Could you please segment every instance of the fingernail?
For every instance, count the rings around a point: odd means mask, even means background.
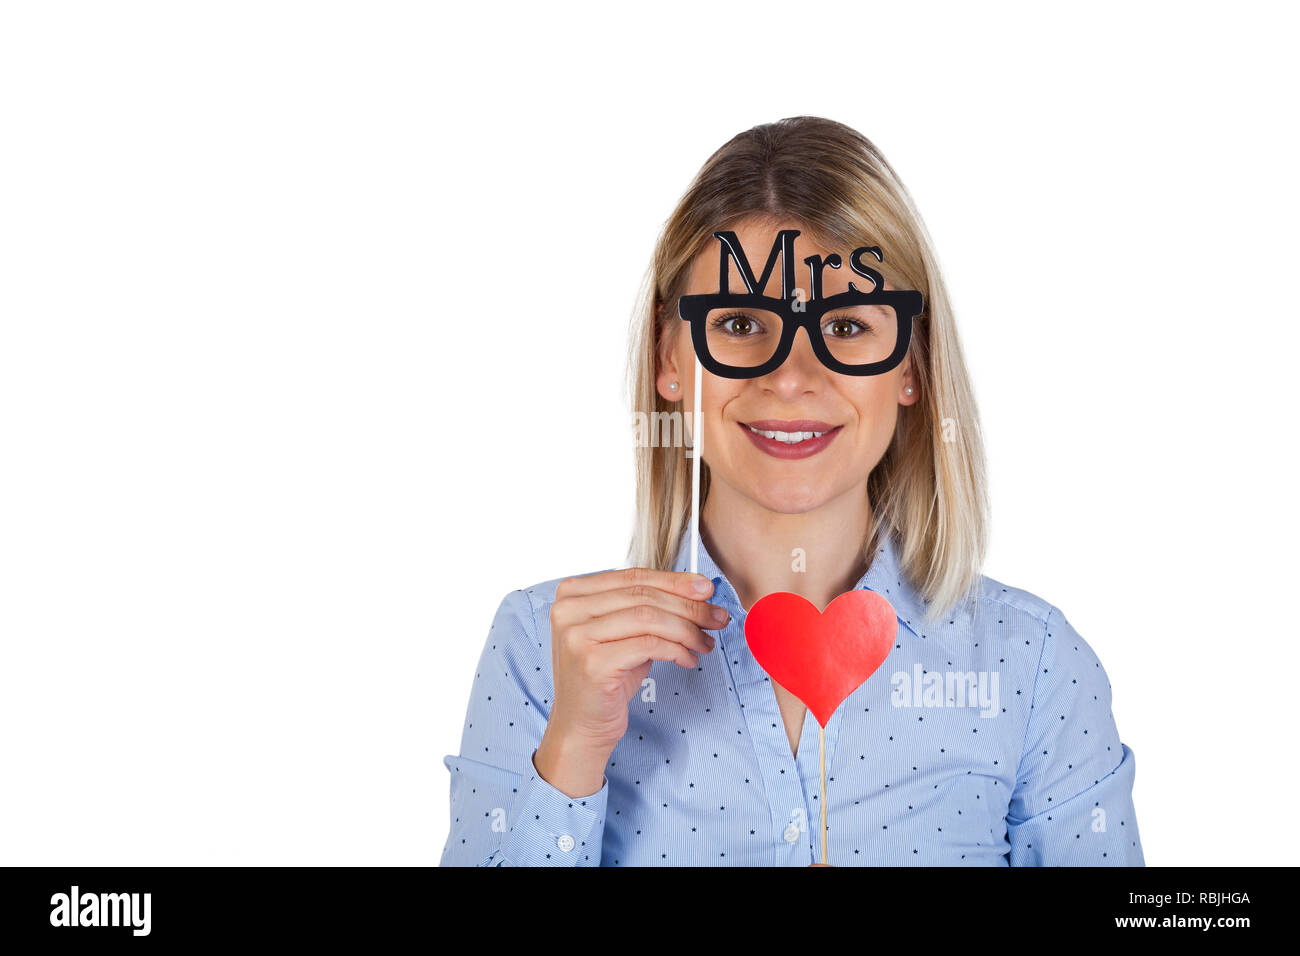
[[[714,647],[716,642],[712,635],[708,635],[706,632],[705,636],[707,645],[711,649]]]
[[[708,594],[712,587],[712,582],[707,578],[702,576],[693,582],[692,586],[695,591],[700,594]]]
[[[712,607],[711,615],[713,620],[720,624],[726,623],[729,617],[728,611],[716,605]]]

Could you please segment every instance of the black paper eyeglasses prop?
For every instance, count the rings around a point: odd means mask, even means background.
[[[861,262],[867,252],[883,263],[883,252],[876,246],[860,246],[848,257],[852,272],[873,281],[872,292],[863,292],[848,282],[849,291],[823,298],[821,277],[825,268],[841,269],[843,261],[838,254],[805,257],[810,276],[810,295],[806,298],[795,284],[794,240],[801,230],[780,230],[770,251],[761,277],[756,278],[735,232],[723,230],[712,233],[720,242],[719,293],[681,296],[678,307],[679,316],[690,324],[695,357],[693,426],[691,432],[692,485],[690,531],[690,571],[698,573],[700,473],[703,444],[701,405],[703,368],[722,378],[743,379],[771,374],[789,357],[798,328],[804,328],[819,360],[832,371],[848,375],[877,375],[898,367],[908,351],[913,319],[923,311],[925,299],[918,290],[885,290],[883,275]],[[780,298],[762,295],[779,255],[782,261],[782,294]],[[735,259],[749,293],[729,293],[729,260]]]
[[[885,373],[899,366],[908,350],[914,318],[924,310],[924,298],[918,290],[885,290],[883,275],[861,262],[865,252],[884,262],[879,246],[862,246],[849,255],[849,265],[853,272],[872,281],[873,289],[865,293],[849,282],[849,291],[822,297],[822,273],[825,268],[841,269],[843,261],[839,255],[805,257],[810,275],[810,295],[795,286],[794,240],[800,230],[782,230],[777,235],[761,276],[756,278],[736,234],[730,230],[712,233],[720,242],[719,293],[681,296],[678,309],[681,318],[690,323],[693,347],[701,366],[716,376],[733,379],[760,377],[777,370],[790,354],[798,328],[804,328],[815,354],[825,367],[840,374],[865,376]],[[762,295],[779,254],[782,261],[782,297]],[[734,258],[749,293],[730,293],[729,288],[729,260]]]

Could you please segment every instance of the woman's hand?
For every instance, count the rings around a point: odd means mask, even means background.
[[[696,655],[712,651],[715,640],[703,630],[723,628],[730,617],[726,610],[706,602],[713,591],[712,581],[699,574],[633,568],[565,579],[558,585],[551,610],[552,664],[555,692],[550,718],[533,761],[541,777],[569,796],[584,796],[600,791],[609,755],[628,727],[628,703],[637,694],[654,661],[671,661],[688,670],[698,666]]]

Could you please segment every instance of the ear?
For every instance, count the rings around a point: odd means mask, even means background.
[[[897,400],[900,406],[910,406],[920,401],[920,390],[912,370],[911,356],[909,352],[902,365],[902,373],[899,384]],[[912,394],[907,394],[910,387]]]
[[[668,402],[676,402],[681,400],[686,391],[683,378],[679,372],[676,354],[680,329],[676,326],[669,325],[659,344],[656,359],[656,389],[659,395]],[[675,383],[676,389],[671,388]]]

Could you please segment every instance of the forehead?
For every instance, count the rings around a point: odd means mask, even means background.
[[[735,233],[755,278],[761,280],[763,271],[781,230],[790,229],[800,231],[793,241],[795,285],[808,293],[811,283],[810,265],[804,261],[815,256],[824,261],[834,254],[839,254],[842,263],[838,269],[827,266],[821,270],[823,296],[846,292],[851,281],[859,291],[872,291],[872,280],[853,271],[849,263],[850,257],[856,248],[881,245],[869,236],[843,248],[827,246],[798,221],[747,218],[726,228]],[[724,245],[713,236],[692,262],[687,279],[686,294],[718,293],[719,265]],[[881,247],[884,264],[870,253],[863,253],[859,262],[885,276],[885,289],[897,288],[890,275],[888,250]],[[775,297],[782,296],[780,252],[766,283],[758,292]],[[729,257],[727,292],[744,293],[748,291],[736,262]]]

